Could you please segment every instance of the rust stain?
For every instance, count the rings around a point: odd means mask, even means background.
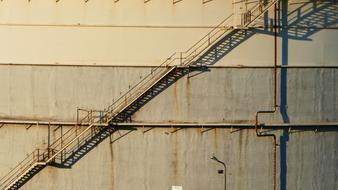
[[[239,146],[238,156],[239,160],[238,158],[239,163],[238,166],[239,166],[238,175],[241,176],[242,176],[244,172],[243,169],[242,154],[242,144],[243,136],[243,132],[241,129],[239,132],[239,144],[238,148]],[[241,186],[241,183],[237,184],[240,186]]]
[[[178,180],[178,140],[177,133],[173,133],[171,136],[171,138],[173,149],[173,158],[172,162],[173,168],[173,176],[174,174],[173,178],[175,182]]]
[[[185,95],[186,101],[187,115],[189,121],[190,113],[190,80],[191,79],[187,78],[185,88]]]
[[[215,150],[218,150],[218,131],[216,127],[214,130],[214,146]]]
[[[111,171],[110,180],[111,178],[110,183],[111,189],[114,189],[115,182],[114,175],[114,165],[115,167],[114,162],[114,155],[113,148],[113,144],[111,144],[109,143],[110,156],[111,166]]]
[[[177,94],[177,82],[173,84],[173,88],[174,92],[173,90],[174,99],[175,103],[174,101],[175,110],[175,113],[178,114],[179,114],[179,102]]]

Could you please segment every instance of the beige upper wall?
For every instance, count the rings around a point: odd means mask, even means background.
[[[86,3],[82,0],[61,0],[57,3],[51,0],[33,0],[29,1],[15,0],[5,0],[0,3],[0,40],[2,44],[0,48],[0,63],[47,64],[122,65],[158,65],[175,51],[184,51],[206,34],[210,29],[205,27],[214,26],[233,12],[233,5],[231,0],[214,0],[203,4],[201,0],[183,0],[175,4],[170,0],[151,0],[145,4],[142,0],[121,0],[116,3],[112,0],[90,0]],[[304,40],[297,40],[289,39],[289,65],[337,65],[338,33],[334,30],[319,30]],[[224,57],[217,65],[272,65],[273,39],[271,34],[256,34],[237,47]],[[158,28],[140,27],[115,27],[122,26],[161,26]],[[290,3],[290,11],[299,6],[299,4]],[[180,28],[183,26],[200,26],[203,28]],[[167,26],[178,26],[179,28],[164,28]]]
[[[55,0],[31,0],[31,2],[19,0],[5,0],[0,3],[0,18],[2,23],[22,23],[31,24],[35,23],[42,24],[93,24],[116,25],[143,25],[147,24],[158,25],[208,25],[216,24],[232,12],[232,0],[214,0],[203,4],[201,0],[183,0],[178,3],[174,4],[172,0],[151,0],[145,4],[143,0],[120,0],[116,3],[113,2],[116,0],[89,0],[86,4],[84,0],[60,0],[56,4]]]

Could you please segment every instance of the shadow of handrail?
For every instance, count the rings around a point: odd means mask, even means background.
[[[317,1],[303,3],[297,8],[288,14],[288,26],[282,26],[279,30],[287,30],[288,38],[289,39],[307,41],[312,41],[309,37],[323,29],[328,28],[332,26],[336,26],[338,23],[338,4],[333,0],[325,0],[320,2],[314,3]],[[255,32],[268,35],[273,35],[273,31],[265,30],[259,30],[259,29]],[[281,36],[281,32],[279,32],[278,35]]]

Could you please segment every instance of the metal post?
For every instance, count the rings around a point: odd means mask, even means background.
[[[210,33],[208,33],[208,46],[210,46]]]
[[[47,149],[48,153],[48,157],[50,157],[50,123],[49,121],[48,128],[48,143],[47,147],[48,145]]]
[[[224,169],[224,190],[226,190],[226,164],[225,163],[221,161],[217,158],[214,156],[210,158],[213,160],[214,160],[223,165]]]
[[[77,106],[77,125],[79,122],[79,108]]]
[[[39,149],[37,149],[37,157],[38,161],[40,161],[40,157],[39,159],[40,156],[39,153]]]

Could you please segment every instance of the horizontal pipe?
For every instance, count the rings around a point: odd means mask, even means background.
[[[90,123],[85,123],[77,124],[76,122],[54,121],[40,121],[22,120],[0,120],[0,124],[10,124],[27,125],[37,125],[35,124],[42,125],[57,125],[70,126],[79,125],[84,126],[88,126],[89,124]],[[98,123],[93,125],[97,126],[107,126],[106,124],[102,124],[101,124]]]
[[[118,123],[117,126],[124,126],[145,127],[254,127],[255,125],[251,123],[244,123],[240,124],[236,123]],[[270,123],[264,124],[264,127],[300,127],[319,126],[327,126],[338,127],[338,122],[328,122],[326,123]]]
[[[207,25],[114,25],[104,24],[100,25],[96,24],[78,24],[80,23],[74,24],[49,24],[35,23],[31,24],[23,23],[0,23],[0,26],[5,27],[54,27],[75,28],[133,28],[154,29],[203,29],[224,28],[229,28],[233,26],[223,27],[225,26]],[[284,28],[288,29],[292,28],[309,29],[337,29],[338,27],[334,26],[289,26],[285,27],[280,26],[280,28]],[[266,28],[266,26],[262,25],[255,25],[257,26],[252,26],[248,28],[250,29],[255,29]]]
[[[224,128],[231,127],[254,127],[255,125],[256,124],[248,123],[216,123],[218,122],[212,123],[192,123],[194,122],[188,123],[172,123],[168,122],[158,123],[153,123],[133,122],[131,123],[118,123],[115,125],[119,126],[124,127],[122,126],[131,127],[189,127],[195,128],[198,127],[221,127],[219,128],[226,127]],[[338,122],[312,122],[310,123],[266,123],[265,122],[264,127],[311,127],[315,126],[332,127],[338,127]],[[40,125],[55,125],[72,126],[78,124],[75,122],[60,122],[38,121],[12,120],[0,120],[0,124],[18,124],[27,125],[31,124],[33,125],[38,123]],[[97,123],[96,126],[107,126],[107,124]],[[87,123],[83,123],[80,125],[86,126],[90,125]]]
[[[28,63],[0,63],[0,66],[28,66],[47,67],[51,66],[62,67],[111,67],[132,68],[155,68],[159,66],[153,65],[121,65],[91,64],[62,64],[58,63],[52,64],[48,64]],[[253,66],[247,65],[217,65],[210,65],[206,66],[203,66],[203,68],[274,68],[274,66],[268,65],[251,65]],[[338,65],[294,65],[296,66],[290,65],[277,65],[277,68],[338,68]],[[202,66],[178,66],[178,68],[197,68]],[[167,67],[165,66],[161,66],[162,68]]]

